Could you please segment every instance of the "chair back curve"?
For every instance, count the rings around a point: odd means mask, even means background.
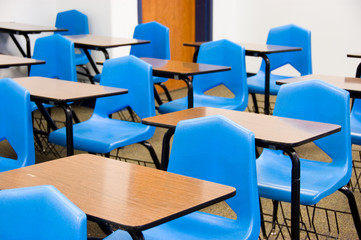
[[[0,210],[3,217],[0,218],[0,222],[2,229],[0,232],[0,239],[10,239],[15,240],[30,239],[45,240],[49,239],[56,240],[87,240],[87,221],[85,213],[76,206],[59,191],[53,186],[47,185],[4,190],[0,191]]]
[[[114,96],[107,98],[101,98],[97,99],[94,111],[97,114],[106,117],[113,113],[123,109],[129,107],[141,118],[147,118],[145,117],[155,116],[153,84],[151,80],[152,74],[152,69],[151,65],[134,56],[130,55],[124,57],[112,59],[105,61],[101,78],[100,84],[104,86],[118,87],[128,89],[128,93],[123,95]]]
[[[170,49],[169,32],[169,28],[155,21],[150,22],[137,25],[135,28],[133,36],[134,39],[149,40],[151,43],[145,44],[133,45],[130,50],[130,54],[139,57],[145,57],[165,59],[170,59]]]
[[[258,236],[260,220],[257,181],[255,154],[255,142],[253,133],[223,116],[216,115],[200,118],[192,119],[179,122],[175,131],[169,163],[168,171],[188,176],[231,186],[235,187],[237,192],[236,196],[231,198],[226,201],[236,214],[238,221],[245,225],[249,224],[250,228],[255,227],[255,236]]]
[[[300,47],[303,49],[300,51],[296,51],[273,54],[268,55],[270,62],[270,70],[272,71],[287,64],[289,64],[297,70],[301,75],[305,75],[312,74],[312,68],[311,45],[311,31],[298,26],[294,24],[290,24],[278,27],[270,29],[267,40],[267,44],[272,45],[277,45],[295,47]],[[265,64],[266,63],[262,62],[261,67],[261,71],[265,72]]]
[[[29,91],[10,79],[0,79],[0,108],[2,113],[0,117],[0,121],[1,125],[0,130],[0,141],[7,140],[17,155],[17,159],[14,160],[6,157],[0,157],[0,172],[14,169],[34,164],[35,162],[35,155],[33,133],[30,98]]]
[[[206,43],[201,45],[196,63],[212,64],[214,65],[227,66],[231,67],[231,70],[222,72],[198,75],[194,76],[194,95],[204,95],[206,91],[222,84],[230,90],[234,95],[234,97],[241,106],[240,108],[244,110],[248,103],[248,92],[246,71],[245,62],[245,51],[244,47],[236,44],[228,40],[225,39]]]
[[[320,80],[311,80],[296,83],[288,84],[281,87],[276,103],[274,111],[274,115],[305,120],[336,124],[341,126],[341,131],[313,142],[328,155],[333,160],[330,164],[336,167],[341,168],[347,177],[351,177],[352,162],[351,151],[350,124],[350,98],[348,92]]]
[[[88,17],[84,14],[77,10],[73,9],[73,10],[64,11],[57,14],[55,26],[59,28],[67,29],[69,31],[59,32],[59,34],[64,35],[72,35],[85,34],[89,34],[88,19]]]
[[[75,61],[74,43],[58,34],[53,35],[37,39],[35,43],[33,58],[36,59],[43,60],[47,63],[32,66],[30,72],[30,76],[37,76],[53,78],[57,78],[63,80],[73,81],[77,81],[77,77]]]

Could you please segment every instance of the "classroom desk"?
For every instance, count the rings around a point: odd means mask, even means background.
[[[70,102],[74,102],[102,97],[124,94],[129,91],[125,89],[117,88],[68,81],[56,79],[40,77],[25,77],[21,78],[13,78],[13,80],[20,84],[29,91],[31,100],[35,102],[37,106],[47,121],[51,129],[56,130],[57,127],[42,104],[50,104],[58,106],[64,110],[66,117],[66,123],[67,155],[74,155],[73,142],[73,114],[72,110],[68,104]],[[77,118],[75,122],[80,122]]]
[[[192,80],[188,77],[192,76],[202,74],[218,72],[231,70],[231,67],[219,66],[215,65],[192,63],[194,62],[186,62],[180,61],[159,59],[153,58],[140,58],[148,63],[152,65],[153,73],[154,76],[176,79],[177,80],[183,80],[187,84],[188,92],[188,108],[193,108],[194,103],[193,98],[193,87]]]
[[[300,51],[303,49],[299,47],[280,46],[278,45],[259,44],[241,43],[239,44],[245,47],[245,54],[248,56],[261,57],[265,63],[265,90],[264,113],[269,116],[270,110],[270,105],[269,100],[270,96],[269,92],[270,84],[270,63],[269,59],[267,55],[272,54],[286,52],[296,51]],[[196,49],[192,60],[196,62],[200,46],[203,42],[188,42],[183,44],[185,46],[195,47]]]
[[[351,54],[347,54],[347,57],[354,58],[361,58],[361,53],[355,53]],[[361,61],[357,68],[356,73],[355,77],[356,76],[358,78],[360,78],[361,76]]]
[[[0,189],[18,188],[41,185],[53,185],[76,205],[85,212],[90,220],[109,223],[129,232],[135,239],[143,239],[142,231],[227,199],[235,195],[235,188],[228,186],[201,180],[150,168],[89,154],[81,154],[64,158],[0,173]]]
[[[83,49],[92,67],[96,74],[100,73],[96,66],[96,65],[90,54],[88,50],[98,50],[103,52],[105,59],[109,59],[109,55],[106,48],[111,48],[125,46],[150,43],[150,40],[143,40],[133,39],[121,38],[105,36],[101,36],[90,34],[83,34],[81,35],[69,35],[63,36],[66,38],[74,42],[74,47]]]
[[[312,75],[307,75],[299,77],[292,78],[281,80],[276,81],[276,84],[280,85],[285,84],[315,79],[318,79],[345,90],[346,90],[350,93],[350,97],[353,98],[361,98],[361,81],[359,78],[334,76],[324,75],[310,74]]]
[[[341,127],[338,125],[315,122],[259,114],[223,109],[204,107],[199,107],[156,116],[142,119],[143,124],[159,127],[168,128],[168,130],[165,134],[163,139],[162,158],[161,167],[166,171],[169,159],[170,140],[175,131],[176,126],[178,122],[183,120],[208,116],[213,115],[222,115],[228,118],[251,131],[255,134],[255,142],[257,146],[262,147],[282,150],[291,157],[292,165],[291,200],[291,233],[292,239],[299,239],[300,194],[300,164],[298,156],[294,148],[295,147],[305,144],[334,133],[340,131]]]
[[[23,57],[26,57],[31,58],[31,49],[30,40],[28,35],[31,34],[39,34],[43,32],[50,32],[67,31],[67,29],[63,29],[49,26],[42,26],[26,24],[11,22],[0,22],[0,32],[3,32],[8,33],[21,53]],[[24,36],[24,37],[26,41],[26,54],[25,52],[15,37],[14,34],[20,35]]]
[[[45,64],[45,61],[41,60],[36,60],[36,59],[20,57],[8,55],[0,54],[0,68],[6,68],[16,66],[27,66],[41,64]]]

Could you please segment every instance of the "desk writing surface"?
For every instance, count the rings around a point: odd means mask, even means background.
[[[361,58],[361,52],[359,53],[353,53],[347,54],[347,57],[356,58]]]
[[[340,131],[341,127],[338,125],[299,120],[268,115],[259,114],[223,109],[204,107],[200,107],[196,108],[170,113],[142,119],[142,122],[145,124],[159,127],[172,128],[176,127],[177,123],[182,120],[202,117],[214,115],[222,115],[228,118],[251,131],[255,134],[256,144],[259,146],[268,146],[272,145],[277,146],[294,147],[299,146],[305,143],[313,141],[336,132]]]
[[[74,42],[75,46],[78,47],[82,47],[92,49],[97,47],[104,48],[108,48],[122,46],[134,45],[139,44],[150,43],[150,41],[146,40],[142,40],[127,38],[110,37],[106,36],[101,36],[90,34],[84,34],[80,35],[69,35],[63,36],[66,38]]]
[[[190,62],[177,61],[173,60],[168,60],[152,58],[141,58],[141,59],[150,64],[151,64],[153,69],[154,75],[164,73],[169,73],[181,75],[185,75],[189,76],[193,75],[223,71],[231,70],[231,67],[214,65],[206,64],[201,64]]]
[[[13,80],[17,82],[25,88],[29,90],[32,100],[38,100],[52,102],[64,102],[75,101],[114,95],[123,94],[128,92],[126,89],[116,88],[90,84],[68,81],[56,79],[40,77],[25,77],[21,78],[14,78]]]
[[[32,58],[27,58],[15,56],[0,54],[0,68],[2,68],[14,66],[34,65],[39,64],[44,64],[45,62],[46,61],[31,59]]]
[[[266,54],[269,53],[277,53],[295,51],[300,51],[303,49],[299,47],[282,46],[278,45],[260,44],[243,43],[245,44],[240,44],[245,47],[246,53],[246,54],[252,52],[257,52]]]
[[[51,32],[63,31],[67,31],[67,29],[63,29],[50,26],[43,26],[27,24],[12,22],[0,22],[0,31],[12,32],[29,33]]]
[[[246,51],[247,55],[255,52],[267,54],[268,53],[276,53],[294,51],[299,51],[303,49],[299,47],[295,47],[276,45],[263,44],[243,43],[239,43],[239,45],[244,46]],[[182,45],[187,46],[200,47],[204,42],[187,42]]]
[[[141,231],[183,215],[192,211],[201,209],[205,206],[225,199],[235,195],[235,188],[175,174],[163,171],[89,154],[81,154],[60,159],[0,173],[0,189],[17,188],[48,184],[53,185],[88,215],[114,223],[126,230]]]
[[[318,79],[326,82],[338,87],[342,89],[344,89],[350,92],[351,97],[361,97],[361,80],[360,78],[348,77],[332,76],[326,75],[322,75],[310,74],[312,75],[307,75],[299,77],[292,78],[281,80],[276,81],[276,83],[280,85],[285,84],[296,82],[306,81],[307,80]]]

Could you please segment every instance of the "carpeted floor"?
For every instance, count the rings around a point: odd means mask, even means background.
[[[319,233],[331,235],[331,239],[338,236],[339,239],[357,239],[357,235],[353,225],[351,215],[342,213],[341,212],[349,211],[347,199],[342,194],[337,192],[321,201],[316,210],[316,215],[313,221],[314,226]],[[125,147],[118,152],[114,151],[110,154],[114,158],[115,155],[121,157],[121,160],[150,167],[154,166],[147,150],[139,144]],[[52,145],[47,143],[46,138],[42,138],[42,149],[36,143],[36,159],[37,163],[65,156],[66,154],[65,149],[61,147]],[[311,157],[318,160],[328,161],[328,158],[314,144],[309,144],[296,149],[298,153],[301,157]],[[276,227],[275,232],[268,237],[271,239],[281,238],[289,239],[288,231],[283,220],[283,216],[282,211],[279,211],[278,218],[280,225]],[[232,218],[236,217],[230,208],[224,202],[208,208],[205,211]],[[150,141],[160,158],[162,140],[165,130],[158,128]],[[93,109],[74,105],[74,109],[81,121],[88,119],[91,115]],[[272,201],[267,199],[261,199],[265,220],[270,222],[271,218],[270,215],[272,212]],[[89,221],[88,228],[89,236],[96,237],[103,237],[105,236],[98,226],[94,223]],[[310,226],[309,216],[313,210],[302,206],[302,219],[305,224],[301,225],[311,231],[313,230]],[[0,143],[1,156],[14,156],[14,154],[6,141]],[[59,126],[62,126],[64,119],[64,115],[61,109],[52,109],[52,116],[56,119]],[[351,183],[355,187],[359,188],[354,190],[358,205],[361,208],[361,201],[360,186],[356,184],[354,175]],[[215,95],[224,96],[231,94],[222,86],[209,93]],[[326,237],[320,236],[302,231],[301,238],[318,239],[327,239]],[[284,210],[285,217],[290,219],[289,204],[283,203],[280,210]],[[173,98],[178,98],[186,95],[185,89],[172,92]],[[360,160],[359,151],[361,147],[353,146],[353,158]],[[337,222],[336,222],[334,213],[325,213],[325,210],[319,208],[332,209],[337,209],[341,213],[337,213]],[[43,119],[39,121],[39,114],[35,112],[35,127],[44,123]],[[122,112],[120,116],[115,116],[123,119],[129,117],[126,112]],[[357,163],[357,174],[360,175],[361,164]],[[271,224],[266,222],[266,230],[270,232]],[[329,219],[332,230],[329,231],[328,226],[327,219]],[[253,107],[252,102],[250,100],[248,112]],[[289,220],[286,220],[286,224],[289,224]],[[336,230],[338,226],[339,234]],[[260,106],[264,103],[259,102]],[[262,97],[258,96],[259,100]],[[76,154],[81,152],[76,151]]]

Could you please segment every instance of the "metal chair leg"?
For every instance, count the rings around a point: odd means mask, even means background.
[[[345,186],[339,189],[339,191],[346,195],[347,199],[348,198],[350,208],[354,223],[359,239],[361,239],[361,222],[359,213],[355,198],[353,192],[346,187]]]
[[[250,93],[251,95],[254,107],[255,113],[259,113],[258,102],[257,104],[256,94],[254,93]]]
[[[259,198],[260,211],[261,219],[261,231],[263,238],[263,239],[267,239],[267,235],[265,225],[263,214],[262,203],[261,204],[261,199]]]
[[[275,200],[271,201],[273,202],[273,207],[272,222],[272,226],[271,231],[273,232],[275,231],[275,227],[278,220],[277,217],[279,202],[280,201]]]
[[[159,106],[163,104],[163,102],[160,97],[158,93],[158,92],[154,86],[154,97]]]
[[[164,91],[168,100],[168,101],[172,101],[172,98],[168,89],[164,83],[157,83],[157,85],[159,85]]]
[[[157,169],[160,169],[160,163],[158,158],[154,149],[150,143],[146,141],[142,141],[144,142],[139,142],[139,144],[140,144],[147,148]]]

